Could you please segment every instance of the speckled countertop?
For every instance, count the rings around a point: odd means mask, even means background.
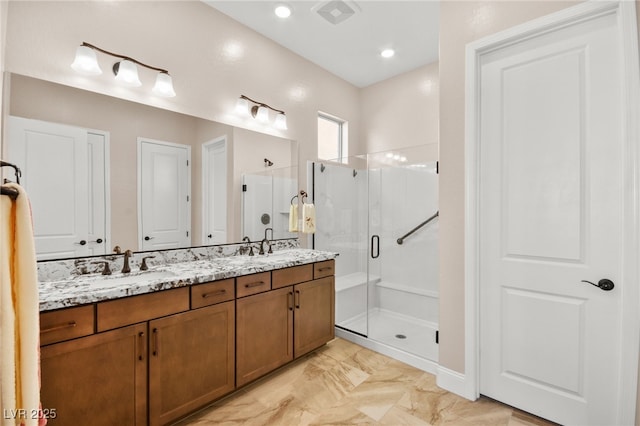
[[[57,281],[39,282],[40,298],[40,312],[114,299],[229,278],[333,259],[336,257],[336,253],[314,250],[297,248],[277,251],[270,255],[242,256],[233,256],[169,264],[150,267],[148,271],[134,271],[128,274],[118,272],[108,276],[97,274],[80,275]]]

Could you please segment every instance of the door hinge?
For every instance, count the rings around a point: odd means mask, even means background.
[[[242,192],[247,192],[247,186],[248,185],[244,184],[242,186]]]
[[[186,160],[186,165],[189,166],[189,160]]]
[[[186,197],[188,203],[190,200],[190,196],[188,195]]]
[[[436,161],[436,174],[439,174],[439,161]]]
[[[435,337],[435,343],[438,344],[439,344],[439,330],[436,330]]]
[[[186,231],[186,236],[189,237],[189,231]]]

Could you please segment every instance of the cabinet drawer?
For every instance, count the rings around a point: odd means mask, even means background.
[[[315,279],[330,276],[335,274],[335,260],[329,260],[327,261],[319,262],[314,264],[314,269],[313,278]]]
[[[99,332],[161,317],[184,311],[189,310],[189,287],[181,288],[163,291],[98,303],[97,308],[97,331]]]
[[[197,285],[191,287],[191,308],[194,309],[219,303],[235,299],[234,298],[234,278]]]
[[[309,264],[305,265],[297,266],[272,271],[272,285],[273,289],[279,288],[303,282],[309,281],[313,279],[313,265]]]
[[[94,333],[94,305],[82,306],[40,313],[40,344],[45,345],[75,338],[89,335]]]
[[[236,293],[238,298],[270,290],[271,288],[271,272],[261,273],[238,277],[236,279]]]

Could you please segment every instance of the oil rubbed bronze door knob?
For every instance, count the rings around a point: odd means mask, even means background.
[[[582,282],[588,283],[601,289],[604,291],[611,291],[615,286],[615,285],[612,280],[606,279],[600,279],[597,284],[586,280],[582,280]]]

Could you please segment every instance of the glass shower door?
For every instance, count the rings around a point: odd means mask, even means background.
[[[438,272],[437,239],[438,184],[436,168],[437,146],[419,146],[368,155],[368,173],[369,247],[367,272],[368,292],[368,338],[403,351],[431,360],[437,359],[436,337],[438,312]]]
[[[368,238],[368,183],[365,157],[350,157],[344,162],[325,161],[313,163],[311,180],[313,180],[313,198],[319,220],[314,239],[314,249],[334,251],[340,254],[336,259],[335,305],[336,327],[367,337],[368,333],[368,309],[369,305],[367,276]]]

